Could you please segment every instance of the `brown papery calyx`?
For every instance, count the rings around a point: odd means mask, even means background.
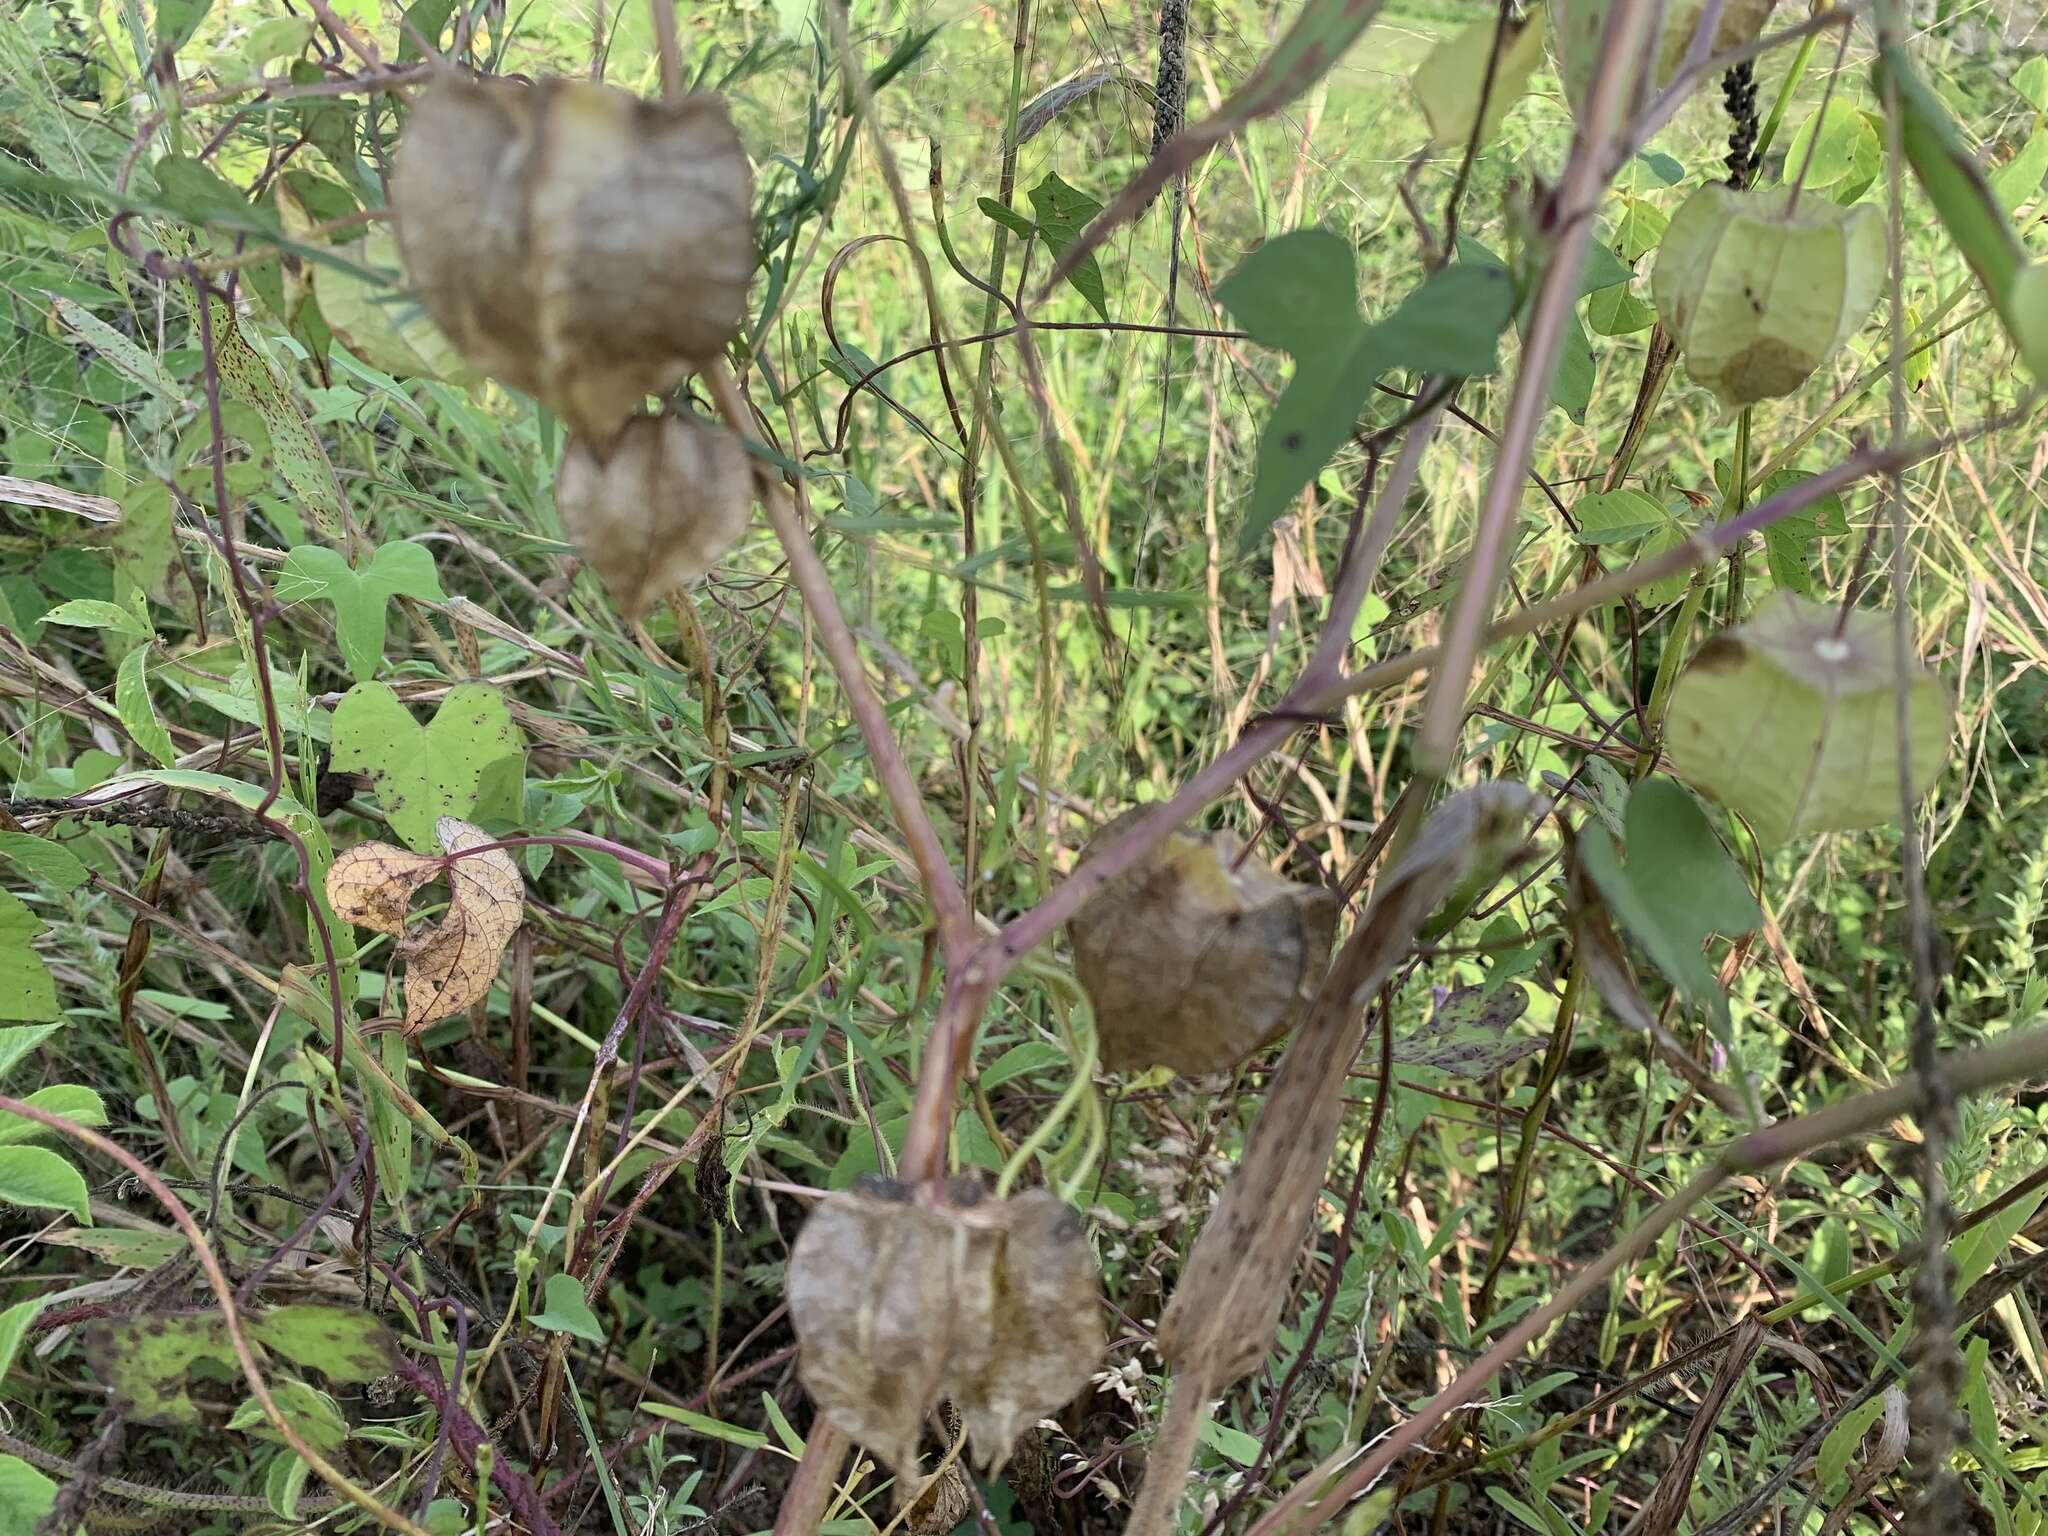
[[[564,527],[627,617],[635,617],[667,593],[679,591],[701,577],[744,535],[753,495],[749,456],[737,434],[673,409],[656,416],[634,416],[609,441],[571,437],[557,471],[556,502]]]
[[[715,358],[738,331],[753,263],[750,167],[723,101],[704,93],[657,104],[596,82],[550,79],[531,85],[450,75],[439,77],[413,104],[393,170],[391,196],[408,277],[428,314],[470,362],[504,384],[534,395],[587,438],[605,440],[643,404]]]
[[[1078,977],[1093,1006],[1103,1067],[1117,1072],[1162,1064],[1188,1076],[1230,1068],[1286,1031],[1299,1019],[1327,966],[1340,903],[1335,891],[1289,881],[1244,854],[1234,836],[1219,834],[1175,833],[1132,868],[1108,881],[1067,926]],[[1137,807],[1105,825],[1084,851],[1084,858],[1116,843],[1146,811]]]

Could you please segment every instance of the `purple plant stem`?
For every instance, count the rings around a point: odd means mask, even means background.
[[[459,1458],[474,1474],[477,1449],[488,1442],[488,1437],[462,1407],[437,1373],[410,1359],[400,1361],[395,1373],[436,1408],[449,1441]],[[490,1479],[502,1495],[508,1508],[525,1526],[528,1536],[562,1536],[532,1483],[502,1454],[493,1454]]]

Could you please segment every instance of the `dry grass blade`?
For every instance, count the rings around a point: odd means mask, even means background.
[[[1385,880],[1366,916],[1342,949],[1307,1018],[1284,1053],[1236,1172],[1190,1254],[1157,1335],[1160,1352],[1176,1372],[1171,1406],[1128,1529],[1136,1536],[1158,1536],[1172,1529],[1203,1405],[1209,1397],[1260,1363],[1270,1350],[1294,1262],[1342,1120],[1345,1075],[1362,1039],[1369,1000],[1408,952],[1421,925],[1451,893],[1481,870],[1501,867],[1523,843],[1539,799],[1519,784],[1492,783],[1452,795],[1425,823],[1407,857]]]
[[[1638,1524],[1639,1536],[1671,1536],[1686,1514],[1700,1462],[1708,1449],[1729,1398],[1746,1373],[1766,1334],[1762,1324],[1754,1315],[1743,1322],[1723,1354],[1709,1388],[1697,1406],[1673,1465],[1658,1482],[1656,1492],[1642,1513]]]

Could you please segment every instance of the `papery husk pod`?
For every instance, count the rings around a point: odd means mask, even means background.
[[[1901,813],[1897,695],[1902,685],[1909,694],[1911,730],[1905,741],[1909,776],[1918,794],[1931,790],[1939,776],[1954,728],[1954,693],[1915,658],[1900,675],[1889,614],[1856,610],[1843,617],[1835,607],[1783,591],[1772,594],[1745,623],[1709,638],[1689,661],[1671,695],[1664,740],[1677,773],[1687,782],[1743,816],[1766,848],[1819,832],[1857,830],[1894,823]]]
[[[988,1475],[1006,1463],[1021,1434],[1075,1397],[1099,1364],[1105,1344],[1100,1318],[1098,1265],[1078,1215],[1046,1189],[1036,1189],[962,1213],[969,1223],[989,1223],[997,1234],[985,1345],[961,1350],[947,1372],[946,1389],[966,1425],[977,1464]]]
[[[552,78],[530,86],[450,74],[431,83],[411,107],[391,179],[391,200],[409,280],[432,319],[471,363],[501,382],[536,396],[584,435],[603,438],[641,406],[717,356],[739,327],[753,264],[750,168],[724,103],[708,93],[653,103],[600,83]]]
[[[837,1428],[876,1453],[907,1489],[918,1477],[918,1448],[926,1415],[936,1403],[963,1310],[986,1315],[993,1235],[969,1230],[950,1212],[915,1201],[907,1185],[868,1177],[853,1190],[835,1193],[810,1212],[791,1252],[784,1285],[791,1321],[800,1341],[798,1375],[817,1408]]]
[[[818,1409],[833,1425],[876,1453],[898,1476],[900,1497],[908,1497],[919,1477],[918,1446],[926,1416],[944,1396],[957,1406],[979,1463],[986,1471],[1001,1467],[1023,1429],[1060,1408],[1086,1384],[1103,1351],[1097,1264],[1076,1216],[1047,1191],[1037,1189],[1006,1200],[986,1200],[972,1175],[950,1180],[941,1203],[929,1204],[900,1183],[872,1178],[826,1199],[810,1214],[793,1248],[786,1275],[786,1297],[800,1346],[799,1375]]]
[[[1189,1076],[1234,1066],[1291,1027],[1312,995],[1328,960],[1341,900],[1327,888],[1292,883],[1249,857],[1230,833],[1175,833],[1130,869],[1107,882],[1067,925],[1078,977],[1094,1008],[1101,1064],[1117,1072],[1162,1064]],[[1114,845],[1145,812],[1129,810],[1095,834],[1082,858]]]
[[[1584,110],[1611,0],[1560,0],[1560,10],[1554,20],[1553,34],[1566,95],[1575,112]],[[1665,9],[1657,46],[1655,88],[1661,90],[1670,85],[1681,67],[1690,43],[1704,16],[1707,0],[1674,0]],[[1761,35],[1778,0],[1725,0],[1709,52],[1716,55],[1753,42]]]
[[[1402,861],[1377,881],[1372,902],[1318,988],[1311,1011],[1283,1053],[1234,1173],[1190,1251],[1156,1334],[1157,1348],[1175,1376],[1166,1416],[1147,1462],[1144,1483],[1126,1527],[1127,1536],[1163,1536],[1176,1528],[1174,1518],[1207,1404],[1263,1360],[1273,1347],[1291,1276],[1343,1121],[1346,1077],[1363,1039],[1371,1000],[1412,950],[1426,917],[1469,893],[1482,893],[1493,877],[1527,852],[1527,829],[1547,804],[1519,783],[1493,781],[1451,795],[1427,817]]]
[[[627,617],[639,616],[652,602],[701,578],[746,532],[753,494],[749,456],[737,434],[673,409],[654,416],[633,416],[609,441],[572,436],[564,448],[555,485],[556,506],[566,530]]]
[[[1887,258],[1883,219],[1872,204],[1843,207],[1813,195],[1792,204],[1787,190],[1742,191],[1711,183],[1698,189],[1673,217],[1660,243],[1652,279],[1652,298],[1660,320],[1676,341],[1689,375],[1730,408],[1791,394],[1807,381],[1868,318],[1881,290]]]

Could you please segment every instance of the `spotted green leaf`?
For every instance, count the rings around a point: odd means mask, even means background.
[[[509,812],[509,806],[485,806],[509,774],[516,781],[523,740],[503,697],[487,684],[464,684],[449,690],[428,726],[421,727],[388,685],[364,681],[353,686],[334,709],[331,764],[336,771],[367,773],[389,824],[407,845],[419,851],[438,851],[434,825],[443,815],[472,820]]]

